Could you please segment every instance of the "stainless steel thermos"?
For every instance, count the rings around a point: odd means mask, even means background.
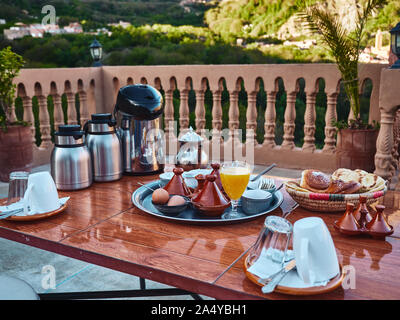
[[[157,173],[163,171],[165,163],[165,146],[164,135],[161,129],[161,119],[164,109],[163,97],[157,89],[145,84],[137,84],[123,87],[119,90],[113,116],[111,113],[92,114],[91,119],[86,122],[82,131],[79,125],[69,125],[59,126],[59,131],[55,133],[55,146],[51,156],[51,172],[59,190],[72,190],[85,188],[91,185],[93,181],[99,182],[114,181],[120,179],[123,173],[140,175]]]
[[[122,168],[121,149],[121,145],[119,137],[118,137],[115,129],[116,121],[109,112],[104,114],[92,114],[90,119],[85,125],[87,145],[91,155],[93,166],[93,175],[94,181],[100,182],[117,180],[121,178],[123,172]]]
[[[119,135],[121,139],[123,165],[124,173],[138,175],[152,174],[163,171],[165,164],[165,144],[164,135],[161,129],[161,116],[164,110],[163,98],[159,91],[147,84],[136,84],[122,87],[119,91],[114,111],[115,116],[119,121]]]
[[[92,184],[93,178],[91,157],[88,149],[85,143],[85,132],[81,130],[80,125],[61,125],[55,133],[55,145],[51,154],[51,173],[56,185],[59,190],[76,190],[86,188]]]

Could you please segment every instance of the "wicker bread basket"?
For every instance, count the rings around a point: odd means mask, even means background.
[[[346,203],[350,202],[357,206],[359,203],[359,199],[360,195],[367,197],[367,206],[375,202],[386,194],[387,190],[387,185],[382,186],[382,189],[377,191],[358,194],[329,194],[306,192],[296,190],[296,186],[298,186],[298,182],[294,181],[287,181],[285,185],[286,190],[291,197],[302,207],[311,211],[326,212],[337,212],[346,210]]]

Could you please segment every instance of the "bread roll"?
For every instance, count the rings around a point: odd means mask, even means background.
[[[335,194],[348,194],[357,193],[362,187],[363,186],[359,183],[354,181],[347,182],[340,180],[332,180],[330,186],[326,189],[324,193]]]
[[[331,183],[331,179],[330,175],[328,175],[320,171],[311,169],[303,170],[300,185],[301,187],[309,190],[315,192],[322,192],[327,189],[330,185]]]
[[[338,169],[332,174],[332,179],[335,180],[341,180],[345,182],[349,182],[352,181],[361,183],[361,176],[363,175],[363,171],[361,170],[358,171],[342,168]]]
[[[349,194],[358,192],[362,188],[362,184],[356,181],[344,181],[340,179],[332,179],[332,177],[318,170],[309,169],[302,172],[302,177],[300,183],[300,187],[313,192],[319,193],[340,194]]]

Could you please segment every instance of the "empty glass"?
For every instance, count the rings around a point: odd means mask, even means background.
[[[271,266],[275,268],[282,268],[285,262],[293,258],[293,251],[288,249],[291,244],[291,240],[293,229],[292,224],[287,220],[278,216],[268,216],[265,220],[264,225],[253,248],[249,254],[248,261],[250,266],[256,262],[266,266]]]
[[[29,173],[24,171],[18,171],[10,173],[9,182],[8,198],[7,205],[17,202],[22,198],[24,197],[25,192],[27,188],[28,180]]]

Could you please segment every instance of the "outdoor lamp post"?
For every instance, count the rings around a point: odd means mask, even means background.
[[[390,30],[391,38],[391,50],[398,58],[398,60],[389,68],[392,69],[400,69],[400,23],[398,23],[394,28]]]
[[[102,47],[100,43],[95,39],[94,40],[90,46],[90,52],[92,57],[94,61],[93,66],[96,67],[102,66],[101,62],[100,61],[102,57]]]

